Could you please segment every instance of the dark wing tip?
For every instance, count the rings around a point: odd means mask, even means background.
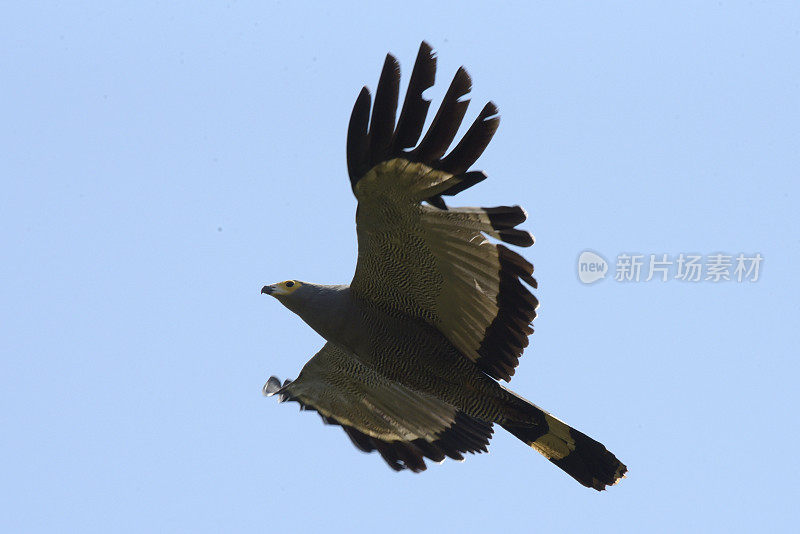
[[[471,79],[464,67],[459,67],[444,97],[441,105],[434,118],[428,131],[419,145],[409,155],[410,159],[423,163],[434,168],[441,168],[438,164],[441,157],[448,149],[458,131],[469,104],[469,99],[464,97],[471,91],[472,85]]]
[[[412,72],[401,112],[393,140],[391,152],[393,157],[401,156],[403,149],[414,147],[417,143],[424,127],[424,123],[430,106],[430,101],[422,97],[423,92],[434,85],[436,70],[436,57],[431,46],[427,42],[422,41]]]
[[[501,240],[512,245],[523,247],[528,247],[533,245],[534,239],[532,235],[527,231],[515,229],[506,229],[497,231]]]
[[[500,266],[500,286],[497,296],[498,314],[487,328],[478,351],[479,357],[476,363],[482,370],[494,378],[508,381],[513,374],[519,359],[528,344],[528,337],[532,332],[530,325],[537,315],[538,299],[523,285],[523,281],[532,287],[536,287],[536,282],[533,276],[533,266],[521,256],[501,244],[497,244]]]
[[[530,247],[534,242],[534,237],[529,232],[515,228],[519,224],[526,220],[528,214],[519,206],[501,206],[493,208],[485,208],[490,220],[490,223],[497,232],[501,240],[510,244],[522,247]]]
[[[349,123],[347,137],[347,164],[352,188],[368,169],[369,165],[368,157],[369,143],[368,127],[370,114],[371,96],[369,89],[364,85],[357,98],[352,111]]]
[[[375,100],[369,130],[369,167],[387,159],[389,155],[389,148],[395,127],[395,120],[399,94],[400,66],[396,58],[391,54],[387,54],[376,91]]]
[[[340,423],[335,417],[319,415],[326,424],[341,426],[355,447],[366,453],[377,451],[391,469],[396,471],[409,470],[416,473],[426,471],[425,457],[439,463],[447,457],[460,461],[464,459],[463,453],[476,453],[487,452],[493,432],[492,424],[468,415],[459,411],[456,415],[454,422],[433,441],[420,438],[410,441],[386,441],[371,436],[352,426]],[[302,409],[316,411],[314,407],[304,405],[298,398],[288,398],[299,403]],[[279,383],[276,377],[275,382]]]
[[[470,171],[457,176],[458,180],[456,184],[441,193],[440,195],[453,196],[479,183],[487,178],[486,172],[481,171]]]
[[[513,228],[525,221],[527,218],[527,214],[523,208],[516,206],[502,206],[483,208],[489,217],[490,223],[495,230],[500,230]]]
[[[454,140],[469,105],[468,95],[472,87],[471,77],[463,66],[458,69],[427,132],[419,142],[431,102],[421,95],[434,84],[436,71],[436,55],[430,44],[423,40],[420,45],[400,115],[395,125],[399,96],[400,67],[397,59],[391,54],[387,54],[375,96],[375,101],[370,119],[370,95],[366,87],[361,91],[354,106],[348,130],[347,153],[348,170],[353,188],[360,178],[378,163],[397,157],[403,157],[455,175],[464,174],[486,148],[499,124],[498,109],[493,102],[487,103],[464,137],[447,156],[442,158]],[[453,188],[448,194],[455,194],[474,184],[467,184],[462,188]]]
[[[459,174],[464,172],[472,166],[482,154],[490,142],[499,125],[500,120],[498,107],[492,102],[488,102],[458,144],[441,162],[441,169],[452,174]]]

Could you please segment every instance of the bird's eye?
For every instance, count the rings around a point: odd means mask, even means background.
[[[294,286],[294,282],[292,281],[287,281],[285,284],[286,287],[292,287]]]

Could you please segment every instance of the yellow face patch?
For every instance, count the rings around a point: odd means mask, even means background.
[[[275,285],[276,293],[282,295],[287,295],[293,292],[303,284],[299,281],[293,280],[288,280],[279,283]]]

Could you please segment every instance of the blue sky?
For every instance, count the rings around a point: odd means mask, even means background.
[[[796,524],[799,428],[797,410],[798,238],[800,11],[796,3],[463,3],[459,9],[412,2],[393,9],[347,2],[303,8],[288,3],[138,3],[7,5],[0,23],[0,234],[3,305],[0,309],[0,451],[3,475],[0,527],[4,532],[56,532],[433,531],[687,532],[788,530]],[[536,266],[541,315],[511,388],[609,446],[631,469],[628,478],[602,495],[582,487],[500,429],[488,454],[431,466],[425,474],[394,473],[376,456],[357,452],[340,429],[323,426],[317,416],[262,397],[259,389],[271,374],[292,378],[323,341],[295,316],[259,292],[262,285],[289,278],[331,283],[349,282],[356,258],[354,210],[344,159],[345,128],[354,99],[364,83],[374,89],[386,51],[397,55],[407,77],[422,38],[439,52],[438,84],[429,94],[439,100],[458,66],[465,65],[475,81],[470,118],[491,98],[502,111],[500,130],[477,165],[490,179],[453,199],[454,205],[522,204],[538,242],[524,253]],[[588,248],[614,262],[618,254],[759,253],[764,257],[758,282],[600,282],[586,286],[577,279],[576,258]]]

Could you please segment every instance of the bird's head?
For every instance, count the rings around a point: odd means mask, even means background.
[[[266,294],[274,297],[281,301],[293,299],[292,297],[297,298],[303,291],[304,283],[297,280],[287,280],[279,283],[264,286],[261,291],[262,294]]]
[[[336,286],[316,284],[294,280],[287,280],[282,282],[262,287],[261,293],[275,297],[281,304],[298,315],[309,325],[326,338],[336,328],[340,321],[345,319],[348,302],[347,286]]]

